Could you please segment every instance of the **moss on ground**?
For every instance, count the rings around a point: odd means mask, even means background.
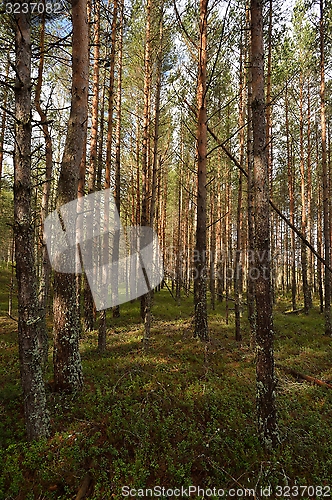
[[[0,499],[74,499],[88,471],[91,482],[90,499],[122,498],[121,487],[126,485],[136,488],[163,486],[170,488],[193,485],[204,487],[235,488],[255,488],[258,498],[261,487],[281,485],[329,485],[332,475],[332,391],[297,380],[279,370],[277,402],[282,443],[272,455],[266,455],[259,444],[255,422],[255,359],[250,347],[247,320],[243,318],[243,342],[235,343],[233,318],[225,325],[224,304],[217,304],[216,311],[209,311],[212,342],[207,347],[192,338],[192,297],[184,298],[178,307],[166,289],[154,296],[151,343],[145,352],[141,342],[143,329],[139,319],[139,302],[121,305],[121,317],[117,319],[108,318],[107,352],[101,357],[97,352],[97,332],[86,333],[80,341],[85,380],[84,391],[76,397],[59,395],[49,391],[48,401],[51,414],[52,434],[50,440],[31,443],[25,441],[17,346],[17,325],[5,314],[9,270],[2,269],[0,281],[0,464]],[[276,347],[275,354],[277,362],[324,380],[332,380],[332,358],[331,339],[324,336],[323,318],[315,308],[309,316],[284,314],[290,304],[285,297],[277,303],[275,315]]]

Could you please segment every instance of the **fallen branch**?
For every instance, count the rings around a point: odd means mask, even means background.
[[[7,315],[9,318],[17,323],[18,323],[18,319],[11,315],[12,314],[7,313]]]
[[[295,377],[300,378],[307,381],[319,386],[325,387],[331,389],[332,389],[332,384],[330,384],[321,380],[301,373],[291,368],[285,367],[279,364],[274,365],[283,371],[292,375]]]
[[[289,315],[294,315],[304,312],[304,308],[301,308],[299,309],[287,311],[284,312],[284,314]]]

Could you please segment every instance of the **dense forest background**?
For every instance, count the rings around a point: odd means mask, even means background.
[[[327,421],[331,413],[331,278],[332,213],[331,124],[331,42],[332,4],[328,1],[208,1],[190,2],[102,0],[2,2],[1,6],[0,101],[0,194],[1,334],[3,338],[3,435],[5,471],[0,482],[3,498],[71,498],[78,488],[77,498],[112,498],[125,481],[142,487],[161,477],[171,485],[221,482],[228,487],[244,488],[243,474],[259,496],[259,487],[307,484],[327,486],[331,475]],[[43,230],[47,215],[71,201],[104,189],[111,189],[123,227],[144,226],[155,229],[163,258],[164,279],[158,287],[132,302],[97,312],[85,273],[63,273],[51,268]],[[42,478],[37,471],[42,456],[50,462],[53,446],[70,471],[69,477],[53,463],[47,465]],[[19,409],[21,422],[11,438],[5,428],[11,425],[10,406]],[[121,386],[138,404],[136,424],[124,392],[117,394]],[[318,465],[310,471],[300,462],[310,449]],[[13,373],[17,384],[9,385],[5,366],[14,357]],[[289,421],[304,417],[304,434]],[[74,456],[61,442],[67,430]],[[119,256],[119,244],[114,236],[112,258]],[[311,429],[309,422],[319,414],[320,424]],[[217,458],[221,448],[225,454],[227,466]],[[112,367],[111,383],[101,379]],[[241,446],[234,436],[241,427]],[[98,453],[102,454],[101,467],[97,473]],[[165,466],[157,460],[162,448]],[[297,451],[289,451],[299,438]],[[82,416],[86,399],[88,416]],[[320,438],[323,450],[314,448]],[[141,443],[150,441],[153,451]],[[110,411],[111,421],[101,416]],[[192,457],[185,467],[186,452]]]

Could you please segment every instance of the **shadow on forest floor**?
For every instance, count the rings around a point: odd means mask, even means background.
[[[229,326],[225,324],[225,304],[217,304],[216,311],[209,311],[212,342],[206,346],[192,338],[192,297],[184,298],[179,307],[166,290],[156,294],[154,299],[152,331],[149,348],[144,352],[141,341],[143,330],[139,320],[139,303],[121,305],[121,319],[108,318],[107,350],[102,356],[97,353],[97,332],[84,333],[80,343],[85,380],[84,390],[76,396],[64,396],[48,391],[52,433],[48,440],[28,444],[25,440],[17,347],[17,324],[6,316],[6,282],[9,272],[3,271],[0,280],[0,435],[2,471],[0,475],[0,499],[69,499],[75,497],[84,480],[89,476],[91,499],[123,498],[121,488],[126,485],[136,489],[157,486],[168,488],[195,486],[238,490],[237,497],[244,496],[239,490],[254,488],[258,499],[263,497],[260,488],[282,486],[307,485],[328,486],[332,475],[332,391],[296,380],[277,369],[278,382],[277,397],[281,446],[268,457],[261,449],[255,428],[255,360],[250,345],[247,321],[243,318],[243,341],[237,344],[234,339],[234,318],[231,310]],[[287,297],[280,297],[275,312],[276,347],[275,354],[277,362],[323,380],[332,380],[332,358],[331,339],[324,336],[323,317],[315,309],[309,316],[284,314],[288,307]]]

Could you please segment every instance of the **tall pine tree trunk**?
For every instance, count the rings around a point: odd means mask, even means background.
[[[94,3],[95,12],[94,17],[94,23],[95,25],[93,41],[94,45],[93,57],[94,61],[93,66],[93,92],[92,105],[91,128],[90,155],[90,162],[88,180],[88,194],[95,192],[98,162],[97,150],[98,152],[98,116],[99,94],[99,81],[100,73],[99,69],[100,45],[100,0],[96,0]],[[95,311],[93,299],[90,287],[85,275],[84,278],[84,328],[87,332],[93,330],[95,319]]]
[[[60,209],[62,205],[76,199],[77,195],[80,165],[85,148],[88,112],[88,67],[89,63],[87,9],[86,0],[72,0],[72,15],[73,23],[72,46],[72,94],[71,107],[66,140],[62,161],[57,196],[57,208]],[[72,392],[81,389],[83,384],[83,377],[81,361],[79,350],[80,320],[77,313],[76,296],[76,279],[75,274],[68,274],[55,272],[54,281],[54,368],[55,386],[57,390]]]
[[[113,14],[111,32],[110,70],[109,88],[108,95],[108,119],[107,121],[108,125],[107,134],[106,155],[105,178],[105,189],[110,189],[112,145],[113,131],[113,116],[114,94],[115,64],[116,35],[118,0],[114,0],[113,5]],[[101,352],[105,350],[106,346],[106,311],[100,312],[98,335],[98,350]],[[108,240],[106,237],[103,246],[104,260],[108,263],[109,249],[109,245]],[[106,231],[108,231],[109,223],[109,214],[106,209],[104,217],[104,226]],[[109,279],[107,270],[105,267],[103,279],[106,284]]]
[[[320,0],[320,86],[321,116],[321,135],[322,157],[323,192],[323,219],[324,237],[325,261],[329,267],[331,263],[331,245],[330,208],[329,204],[330,200],[329,193],[329,180],[327,160],[326,127],[325,94],[325,66],[324,27],[324,1]],[[325,301],[324,305],[325,323],[325,334],[330,336],[332,335],[331,312],[331,274],[325,266]]]
[[[303,91],[304,89],[303,74],[301,70],[300,77],[300,93],[299,97],[300,117],[300,164],[301,186],[301,231],[305,238],[307,237],[307,227],[306,204],[306,191],[305,186],[306,182],[305,173],[304,146],[304,129],[303,106]],[[304,310],[307,315],[312,306],[312,302],[310,290],[308,283],[308,269],[307,248],[303,241],[301,241],[301,255],[302,277],[304,304]]]
[[[41,207],[40,229],[41,255],[42,260],[39,287],[39,301],[40,313],[43,325],[42,330],[42,337],[40,340],[41,347],[43,351],[43,364],[46,368],[48,357],[48,336],[46,320],[46,315],[47,301],[50,283],[51,268],[46,245],[43,239],[43,232],[44,222],[48,214],[50,194],[51,190],[51,182],[53,166],[53,153],[52,140],[46,115],[41,106],[41,93],[43,77],[45,54],[45,12],[42,17],[42,21],[40,29],[40,58],[39,62],[37,83],[35,93],[35,106],[40,118],[42,125],[41,124],[45,142],[45,161],[46,165],[45,176],[43,187]]]
[[[115,187],[114,192],[115,204],[120,217],[121,185],[121,117],[122,95],[122,62],[123,52],[122,47],[123,43],[122,39],[123,31],[123,2],[120,2],[119,28],[118,51],[118,80],[116,104],[117,112],[117,118],[115,136],[116,143],[115,146]],[[114,276],[112,280],[112,284],[114,287],[113,294],[114,292],[114,300],[117,301],[118,297],[118,262],[119,256],[120,236],[119,231],[115,231],[113,246],[113,254],[112,259],[114,267]],[[113,317],[116,318],[120,317],[120,307],[118,304],[113,307]]]
[[[15,50],[16,54],[15,69],[16,73],[15,96],[15,116],[16,120],[15,133],[14,180],[14,224],[16,271],[18,290],[18,333],[20,368],[23,392],[24,412],[27,435],[29,440],[37,439],[48,435],[49,421],[46,405],[46,397],[42,369],[42,351],[39,344],[39,339],[43,337],[41,330],[43,323],[39,314],[39,308],[37,296],[37,282],[33,241],[33,219],[31,211],[31,134],[32,130],[31,121],[31,31],[29,14],[20,13],[15,16],[16,33],[15,38]]]
[[[151,0],[147,0],[146,11],[146,24],[144,66],[144,99],[143,122],[142,153],[142,193],[141,226],[149,226],[150,219],[149,214],[149,197],[150,193],[149,184],[149,136],[150,114],[151,88],[151,7]],[[150,291],[141,297],[141,314],[144,324],[144,332],[143,339],[144,347],[147,347],[150,339],[151,313],[151,294]]]
[[[7,110],[6,110],[8,98],[8,90],[9,90],[6,86],[4,89],[4,93],[2,105],[2,116],[1,120],[0,139],[0,192],[1,194],[2,178],[3,166],[4,150],[3,152],[4,144],[5,134],[7,118]],[[10,67],[9,57],[6,66],[5,80],[7,81],[9,72],[9,65]]]
[[[291,150],[290,138],[289,125],[289,117],[288,94],[288,86],[286,81],[285,96],[285,118],[286,132],[287,154],[287,161],[288,189],[290,208],[290,221],[293,226],[295,222],[294,214],[295,210],[294,189],[294,179],[292,163]],[[296,282],[296,258],[295,235],[294,231],[291,231],[290,235],[291,239],[291,279],[292,301],[292,307],[295,311],[297,307],[296,302],[296,295],[297,291]]]
[[[242,242],[242,216],[243,174],[241,170],[239,173],[239,184],[238,193],[236,235],[236,246],[234,286],[235,306],[235,337],[237,341],[242,341],[241,328],[241,308],[242,286],[242,269],[241,254],[242,250],[241,246]],[[244,114],[245,110],[244,101],[244,84],[243,61],[243,41],[241,37],[240,62],[240,78],[239,87],[240,97],[239,106],[240,152],[240,164],[243,168],[244,160]]]
[[[253,185],[253,142],[252,119],[252,73],[251,66],[252,62],[251,47],[251,38],[248,34],[247,45],[247,55],[249,62],[247,73],[247,85],[248,89],[247,106],[248,117],[247,138],[247,166],[248,176],[247,183],[248,187],[247,192],[248,218],[248,268],[247,291],[248,316],[250,327],[250,342],[252,347],[254,347],[256,335],[256,320],[255,297],[254,263],[255,242],[254,223],[254,201],[253,196],[254,192]],[[249,0],[246,10],[246,16],[247,26],[250,27],[251,19]]]
[[[252,54],[252,113],[253,135],[254,175],[255,225],[255,265],[257,276],[255,287],[256,313],[257,328],[256,335],[257,359],[256,358],[257,406],[258,432],[263,445],[268,449],[275,447],[278,442],[278,433],[276,421],[275,392],[276,382],[274,370],[272,303],[270,253],[269,189],[269,180],[266,150],[266,125],[264,83],[263,15],[263,0],[251,0],[251,32]]]
[[[209,341],[207,310],[206,283],[206,222],[207,218],[206,213],[206,208],[207,192],[206,188],[207,178],[207,114],[206,101],[207,79],[207,30],[208,0],[200,0],[200,14],[199,31],[200,35],[199,44],[198,71],[197,102],[197,155],[198,159],[197,176],[197,204],[196,235],[195,258],[194,296],[195,304],[195,327],[194,336],[199,338],[203,341]]]

